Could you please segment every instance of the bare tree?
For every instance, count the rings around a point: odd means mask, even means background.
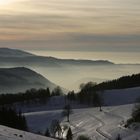
[[[70,122],[70,115],[72,112],[72,110],[70,105],[66,105],[63,110],[62,115],[67,117],[67,122]]]

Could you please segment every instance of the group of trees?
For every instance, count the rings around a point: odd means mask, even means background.
[[[139,87],[140,85],[140,74],[134,74],[130,76],[124,76],[120,78],[113,80],[104,82],[94,86],[94,89],[97,90],[103,90],[118,89],[122,89],[126,88]]]
[[[94,82],[89,82],[85,84],[81,84],[80,87],[80,92],[79,92],[75,94],[74,91],[68,93],[67,98],[70,100],[74,100],[74,101],[76,100],[80,102],[81,103],[90,105],[99,106],[101,111],[101,107],[103,104],[103,91],[106,90],[117,89],[121,89],[135,87],[140,86],[140,74],[134,74],[130,76],[124,76],[120,78],[114,80],[103,82],[99,84],[93,83]]]
[[[113,80],[104,82],[99,84],[93,83],[94,82],[89,82],[85,84],[81,84],[80,87],[80,92],[79,92],[75,94],[74,91],[68,93],[67,98],[70,100],[74,100],[74,101],[76,100],[80,102],[81,103],[90,105],[99,106],[101,111],[101,107],[103,104],[103,91],[106,90],[115,89],[119,89],[135,87],[140,86],[140,74],[133,74],[135,75],[128,76],[124,76],[118,79]]]
[[[72,100],[76,101],[74,100],[78,101],[83,104],[94,105],[92,106],[100,107],[100,111],[102,111],[101,107],[103,104],[103,91],[98,91],[94,89],[94,87],[96,84],[97,83],[90,82],[86,84],[81,84],[80,87],[80,92],[76,93],[73,92],[75,91],[69,92],[67,96],[68,100]]]
[[[51,95],[49,88],[45,89],[38,89],[38,90],[36,89],[32,89],[28,90],[24,93],[10,94],[1,94],[0,97],[0,105],[12,104],[17,102],[21,102],[30,101],[37,100],[43,102],[47,100]]]
[[[137,104],[134,109],[132,114],[132,118],[134,122],[139,122],[140,124],[140,104]]]
[[[36,103],[46,103],[50,97],[55,96],[62,95],[63,93],[60,87],[57,87],[52,91],[51,92],[49,88],[43,89],[33,89],[27,90],[27,91],[23,93],[11,94],[0,94],[0,125],[3,125],[18,129],[22,130],[26,130],[27,132],[27,125],[25,117],[22,115],[21,111],[17,112],[16,109],[13,108],[14,103],[18,103],[27,104],[35,102]]]
[[[54,89],[51,93],[51,96],[62,96],[64,94],[62,90],[58,85],[55,89],[54,87]]]
[[[0,107],[0,124],[3,125],[14,128],[27,131],[28,129],[25,117],[24,118],[24,114],[23,116],[20,110],[17,114],[16,110],[13,110],[15,109],[8,107],[10,108],[4,107]]]
[[[64,95],[63,94],[63,93],[60,87],[55,87],[57,88],[53,88],[55,89],[51,92],[49,88],[43,89],[32,89],[28,90],[23,93],[11,94],[0,94],[0,105],[12,104],[14,103],[21,102],[28,103],[33,101],[41,103],[46,103],[48,99],[52,96]]]
[[[136,122],[140,123],[140,99],[138,99],[136,104],[132,112],[132,116],[131,114],[132,117],[127,121],[126,127],[127,127],[133,123]]]

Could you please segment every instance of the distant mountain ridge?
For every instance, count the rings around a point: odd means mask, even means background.
[[[34,56],[33,54],[20,50],[16,49],[2,48],[0,48],[0,57],[21,57]]]
[[[25,66],[49,66],[60,67],[64,65],[111,65],[115,64],[111,62],[106,60],[95,60],[97,61],[89,60],[84,60],[68,59],[59,59],[52,57],[46,57],[34,55],[30,53],[23,51],[15,49],[4,48],[0,48],[0,64],[5,66],[6,65]]]
[[[45,78],[41,75],[37,73],[36,72],[24,67],[19,67],[15,68],[0,68],[0,93],[12,93],[25,91],[25,90],[33,88],[45,88],[49,87],[52,91],[52,89],[57,86],[51,82],[47,79]]]

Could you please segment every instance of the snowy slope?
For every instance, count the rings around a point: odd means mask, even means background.
[[[127,104],[132,104],[136,102],[136,99],[140,97],[140,87],[136,87],[138,88],[133,88],[117,90],[110,90],[104,91],[104,104],[107,106],[124,105]],[[55,96],[49,99],[47,103],[43,105],[38,104],[33,104],[26,106],[21,105],[15,106],[19,108],[19,110],[22,110],[22,112],[36,112],[40,111],[55,110],[59,109],[60,111],[64,106],[66,101],[66,105],[68,102],[64,99],[66,98],[61,96],[55,97]],[[73,102],[70,102],[72,108],[74,109],[81,108],[85,108],[89,106],[85,105],[82,105],[76,102],[72,101]]]
[[[124,140],[135,140],[135,139],[140,137],[140,130],[127,129],[123,127],[124,122],[130,118],[131,117],[132,109],[133,109],[135,100],[139,97],[140,97],[140,88],[133,88],[129,89],[115,90],[105,91],[105,102],[108,106],[103,107],[103,112],[99,112],[99,108],[87,108],[73,109],[73,113],[70,117],[70,125],[72,129],[72,131],[74,135],[74,139],[76,139],[78,135],[83,134],[87,135],[93,139],[91,140],[114,140],[117,136],[119,133],[123,139]],[[53,105],[53,110],[48,110],[47,112],[47,108],[51,107],[53,102],[51,100],[48,105],[42,112],[40,107],[40,111],[35,112],[25,113],[26,118],[29,125],[29,127],[32,132],[36,132],[41,131],[43,134],[48,126],[49,129],[50,124],[53,119],[59,119],[62,125],[67,120],[61,116],[62,109],[58,110],[61,102],[59,98],[59,104],[56,103],[56,111],[54,106]]]
[[[15,108],[18,108],[18,110],[23,110],[21,111],[25,113],[30,112],[34,112],[52,110],[62,110],[60,109],[64,108],[65,104],[68,104],[70,102],[71,106],[71,107],[76,109],[77,108],[84,108],[89,106],[87,105],[83,105],[82,103],[82,105],[76,102],[77,101],[66,101],[64,96],[54,96],[52,97],[48,100],[46,104],[38,104],[34,103],[29,105],[23,104],[25,105],[21,104],[15,104]]]
[[[54,139],[38,135],[22,131],[18,130],[3,126],[0,125],[0,140],[54,140]]]
[[[140,137],[140,135],[139,130],[137,130],[127,129],[122,126],[122,123],[126,121],[130,117],[132,108],[133,108],[133,105],[122,105],[120,106],[104,107],[102,112],[99,111],[99,108],[95,108],[77,109],[73,110],[73,113],[70,117],[70,124],[75,140],[77,136],[82,134],[87,135],[93,139],[91,140],[114,140],[117,136],[119,133],[124,140],[130,139],[128,140],[133,140]],[[58,110],[56,111],[44,111],[40,112],[26,113],[25,115],[31,131],[36,132],[41,131],[43,134],[47,127],[49,128],[52,119],[59,119],[62,124],[66,123],[66,119],[62,117],[61,113],[62,111],[63,110]]]
[[[135,103],[138,98],[140,98],[140,87],[137,87],[135,88],[122,89],[116,90],[108,90],[104,92],[104,97],[105,105],[117,105],[130,104]]]

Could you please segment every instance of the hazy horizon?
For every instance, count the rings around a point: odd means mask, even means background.
[[[34,53],[38,55],[49,56],[65,59],[79,59],[102,60],[107,60],[119,64],[129,63],[133,64],[140,63],[140,18],[140,1],[138,0],[67,0],[0,0],[0,47],[19,49]],[[77,89],[80,83],[93,79],[95,82],[99,82],[110,79],[117,78],[124,75],[138,73],[140,65],[130,66],[103,66],[99,67],[93,66],[81,66],[83,67],[67,65],[63,66],[60,64],[61,67],[41,67],[38,65],[35,67],[28,67],[38,72],[58,85],[63,86],[68,89]]]
[[[140,58],[137,53],[140,53],[140,19],[137,17],[140,17],[140,0],[93,0],[38,0],[0,0],[0,47],[5,47],[21,49],[26,50],[30,50],[39,54],[45,54],[39,52],[49,52],[51,53],[46,55],[56,55],[56,57],[73,57],[68,52],[74,52],[77,53],[77,57],[74,53],[72,54],[77,58],[81,58],[81,57],[93,59],[108,59],[117,63],[120,63],[122,59],[122,63],[135,63],[139,62]],[[67,52],[65,55],[60,53],[57,54],[56,51]],[[88,52],[93,53],[95,57],[90,54],[87,56]],[[82,56],[82,52],[85,52],[86,54]],[[121,57],[118,60],[117,57]],[[99,57],[97,56],[102,55]]]

